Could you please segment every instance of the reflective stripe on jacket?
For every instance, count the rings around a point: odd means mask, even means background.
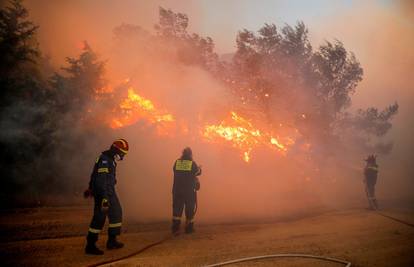
[[[182,192],[189,192],[194,191],[195,187],[196,180],[196,176],[200,175],[201,171],[197,165],[195,161],[183,159],[177,159],[174,164],[173,169],[174,174],[173,193]]]
[[[97,159],[94,166],[92,173],[89,187],[93,192],[94,196],[97,197],[107,198],[115,193],[116,175],[116,163],[113,158],[107,155],[104,151]]]

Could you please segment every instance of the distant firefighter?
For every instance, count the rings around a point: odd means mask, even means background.
[[[375,210],[379,208],[378,207],[377,201],[375,195],[375,186],[377,181],[378,171],[378,166],[376,162],[376,156],[374,155],[369,155],[367,159],[365,159],[366,163],[366,165],[364,171],[364,178],[365,188],[370,208]]]
[[[172,193],[173,197],[173,208],[172,231],[173,234],[178,234],[180,229],[181,217],[185,206],[186,225],[185,228],[185,233],[192,233],[194,230],[194,223],[193,221],[197,207],[197,192],[200,188],[200,184],[197,176],[201,175],[201,167],[199,167],[193,159],[191,148],[187,147],[182,152],[182,156],[176,160],[173,167],[174,178]]]
[[[101,231],[105,223],[107,215],[109,219],[107,249],[117,249],[121,248],[125,245],[118,241],[116,237],[121,234],[122,216],[122,209],[115,190],[116,178],[116,161],[122,160],[124,156],[128,153],[129,146],[126,140],[122,139],[118,139],[112,143],[109,149],[101,153],[101,155],[97,158],[92,172],[88,190],[84,192],[85,197],[92,196],[94,197],[94,213],[90,225],[87,237],[87,244],[85,250],[85,254],[102,255],[104,252],[95,246],[98,239],[98,235]]]

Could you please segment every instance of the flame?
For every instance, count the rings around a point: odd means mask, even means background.
[[[231,112],[231,122],[222,121],[219,125],[206,125],[203,130],[202,134],[208,141],[215,142],[222,139],[230,143],[232,147],[236,148],[242,151],[242,157],[245,162],[250,162],[250,154],[254,147],[265,146],[272,149],[275,149],[283,154],[288,150],[288,146],[294,144],[294,139],[287,137],[283,143],[280,138],[274,136],[270,133],[261,130],[254,127],[250,121],[238,115],[234,112]]]
[[[245,151],[243,155],[243,159],[245,162],[249,162],[250,158],[249,152]]]
[[[253,149],[262,146],[276,151],[283,156],[288,151],[288,147],[296,142],[292,137],[281,137],[270,132],[254,126],[251,121],[238,115],[235,111],[231,111],[228,119],[218,124],[201,124],[201,138],[212,143],[219,143],[224,141],[233,147],[241,151],[241,158],[246,162],[250,162]],[[152,101],[138,94],[133,87],[129,87],[127,93],[127,97],[121,100],[114,112],[115,116],[109,120],[109,126],[115,129],[132,125],[139,121],[143,121],[155,127],[160,135],[171,136],[178,132],[182,135],[189,135],[189,124],[184,120],[178,120],[170,113],[157,107]],[[283,130],[281,123],[278,128],[279,135]],[[129,83],[129,79],[125,79],[125,83]]]
[[[169,123],[176,121],[173,115],[169,113],[157,109],[153,102],[143,97],[136,93],[134,89],[131,86],[128,90],[127,98],[122,101],[119,105],[120,116],[112,119],[110,123],[110,128],[118,128],[127,126],[135,123],[140,120],[144,120],[152,124],[158,124],[158,131],[165,127]]]

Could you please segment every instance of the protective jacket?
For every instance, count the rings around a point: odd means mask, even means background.
[[[174,176],[173,189],[172,191],[173,195],[173,217],[172,232],[175,233],[178,229],[180,224],[181,218],[184,209],[185,207],[186,227],[186,231],[192,231],[193,224],[193,220],[195,215],[197,202],[197,195],[196,191],[200,188],[199,182],[197,176],[201,174],[201,170],[193,160],[181,158],[176,160],[173,167]]]
[[[102,230],[107,216],[109,220],[108,232],[109,236],[119,235],[121,233],[122,217],[122,209],[115,190],[116,178],[116,163],[110,151],[104,151],[97,159],[93,168],[89,185],[89,189],[92,190],[95,202],[94,207],[94,213],[90,225],[88,236],[88,241],[93,243],[96,242],[98,233]],[[107,213],[102,211],[102,205],[105,200],[108,204],[109,208]]]
[[[365,181],[369,186],[374,185],[376,184],[378,173],[378,165],[376,164],[367,164],[367,165],[364,170]]]
[[[109,152],[105,151],[97,158],[91,176],[89,187],[92,191],[95,197],[104,198],[108,199],[110,196],[115,194],[116,174],[116,163],[113,158],[114,157],[108,156]]]
[[[195,161],[184,159],[177,159],[174,164],[173,169],[174,175],[173,190],[173,194],[178,193],[184,193],[193,192],[198,186],[199,188],[197,176],[201,175],[201,170],[198,166]]]
[[[378,171],[378,165],[374,163],[368,163],[364,169],[364,173],[365,179],[364,179],[368,201],[371,209],[378,209],[378,204],[375,195],[375,186],[377,181]]]

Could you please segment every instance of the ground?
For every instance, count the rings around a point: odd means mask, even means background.
[[[341,259],[352,262],[352,266],[377,267],[385,266],[404,267],[414,266],[414,228],[391,220],[366,209],[350,209],[339,211],[327,211],[312,215],[290,217],[284,220],[262,223],[205,224],[197,225],[196,233],[191,235],[181,234],[147,250],[140,254],[106,266],[201,266],[243,257],[283,253],[295,253],[319,255]],[[142,223],[126,221],[121,239],[126,244],[125,248],[115,251],[105,251],[105,256],[90,256],[83,253],[85,242],[84,234],[88,227],[91,207],[77,206],[79,207],[50,207],[2,211],[0,219],[0,252],[1,266],[86,266],[106,260],[118,258],[132,253],[152,243],[169,236],[169,222]],[[241,263],[232,266],[345,266],[340,264],[323,262],[311,259],[271,259],[260,261]],[[414,212],[383,210],[386,214],[414,223]],[[99,247],[104,248],[106,238],[104,234],[99,241]]]

